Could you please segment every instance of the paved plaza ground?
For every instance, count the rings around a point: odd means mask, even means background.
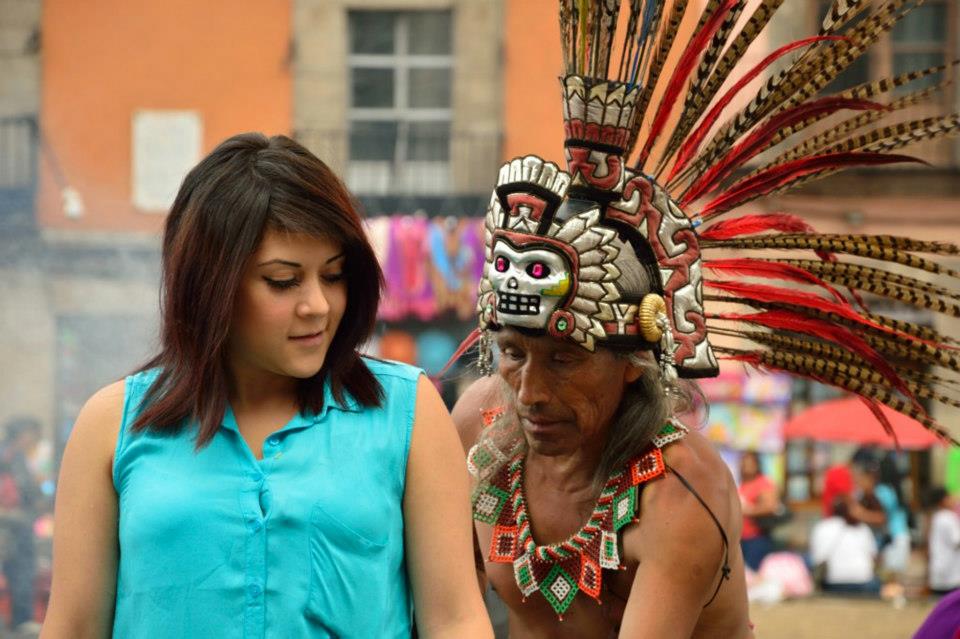
[[[935,604],[933,600],[910,601],[901,609],[894,608],[890,603],[873,600],[839,599],[816,596],[807,599],[788,601],[770,605],[756,605],[751,608],[751,617],[756,626],[756,639],[909,639]],[[20,634],[0,631],[0,639],[33,639],[37,635],[30,633]],[[499,636],[506,636],[502,628]]]
[[[887,602],[875,600],[841,599],[830,597],[815,596],[810,598],[783,602],[766,606],[760,604],[751,607],[751,617],[756,627],[756,639],[909,639],[935,604],[933,599],[912,600],[899,610]]]

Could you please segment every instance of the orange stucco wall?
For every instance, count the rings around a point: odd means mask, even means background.
[[[563,139],[559,76],[563,73],[557,6],[557,0],[507,0],[505,15],[504,61],[504,160],[533,153],[564,166]],[[675,44],[665,67],[671,69],[683,51],[680,45],[690,36],[704,5],[703,1],[693,0],[689,4]],[[659,91],[654,93],[651,104],[656,105],[663,88],[661,83]],[[616,68],[619,61],[615,56],[611,61],[611,69]],[[625,27],[625,19],[620,24],[621,32]],[[628,13],[622,10],[621,19]],[[757,48],[764,47],[760,41]]]
[[[560,88],[558,78],[562,73],[562,61],[556,0],[507,0],[505,8],[504,67],[504,160],[532,153],[563,165],[563,123],[561,113]]]
[[[131,133],[133,112],[139,109],[182,109],[199,111],[203,126],[203,154],[230,134],[257,129],[269,134],[290,132],[292,94],[290,64],[291,13],[290,0],[267,0],[256,2],[169,0],[102,0],[95,2],[44,0],[42,21],[43,49],[41,124],[47,151],[42,161],[38,216],[43,227],[119,231],[156,231],[165,216],[137,211],[131,204]],[[80,219],[67,219],[62,212],[59,184],[50,168],[57,161],[66,182],[82,195],[86,211]]]

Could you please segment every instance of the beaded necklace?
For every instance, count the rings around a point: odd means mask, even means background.
[[[491,476],[489,480],[473,498],[473,519],[494,526],[488,557],[491,562],[513,564],[515,582],[525,599],[538,590],[560,617],[569,608],[578,592],[583,592],[599,602],[602,588],[602,569],[618,569],[622,567],[618,546],[618,532],[627,524],[637,521],[638,503],[641,485],[665,474],[665,468],[661,447],[686,435],[686,429],[678,423],[670,422],[660,431],[651,445],[608,479],[586,524],[565,541],[546,545],[537,545],[531,533],[531,525],[523,490],[523,470],[526,450],[519,450]],[[492,454],[488,446],[477,445],[469,453],[469,464],[474,468],[489,467]]]

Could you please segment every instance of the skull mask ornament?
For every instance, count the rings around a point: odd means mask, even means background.
[[[496,292],[496,307],[498,316],[511,325],[537,329],[543,328],[571,289],[570,267],[563,256],[547,248],[525,248],[512,246],[506,238],[500,237],[495,244],[493,254],[493,266],[488,276]]]

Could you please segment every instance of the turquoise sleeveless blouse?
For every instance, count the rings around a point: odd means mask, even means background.
[[[384,387],[384,406],[365,409],[347,394],[343,406],[335,401],[328,383],[320,414],[298,415],[264,441],[264,459],[257,460],[241,436],[231,409],[210,444],[196,452],[194,426],[175,434],[130,431],[156,370],[127,377],[123,421],[114,458],[113,478],[119,501],[119,560],[113,636],[121,639],[388,638],[411,636],[412,604],[404,558],[402,499],[420,369],[367,359],[363,360]]]

